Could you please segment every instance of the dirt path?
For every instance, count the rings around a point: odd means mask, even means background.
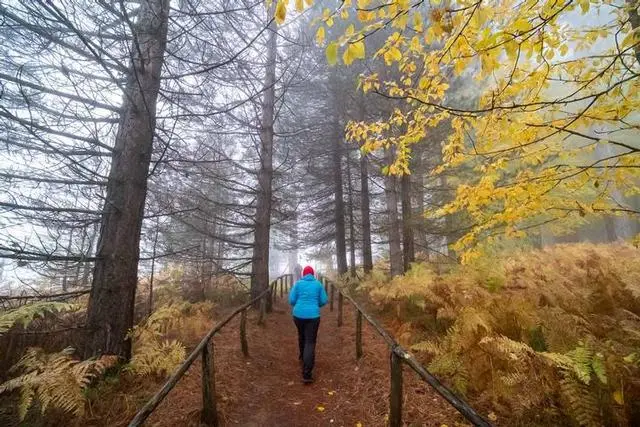
[[[296,331],[287,308],[280,302],[274,312],[267,317],[267,324],[262,327],[256,325],[255,318],[249,315],[248,328],[249,358],[244,358],[240,352],[238,320],[229,324],[214,340],[215,346],[216,391],[218,398],[218,410],[222,426],[356,426],[359,422],[364,426],[385,426],[388,407],[388,350],[383,341],[366,324],[363,329],[364,357],[359,361],[355,361],[355,317],[351,308],[345,305],[345,321],[341,329],[337,327],[336,313],[323,308],[314,374],[316,381],[313,385],[302,385],[297,354]],[[196,363],[149,419],[147,425],[160,426],[198,425],[201,402],[201,363]],[[407,425],[422,426],[461,425],[461,417],[427,386],[405,369],[405,387],[404,419]]]

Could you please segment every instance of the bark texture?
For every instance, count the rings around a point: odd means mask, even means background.
[[[385,193],[388,217],[388,232],[389,246],[390,268],[391,277],[403,274],[403,266],[400,231],[400,222],[398,216],[398,202],[397,179],[396,175],[387,175],[385,178]],[[393,163],[393,154],[391,150],[385,152],[388,164]]]
[[[367,156],[361,153],[360,162],[361,188],[361,211],[362,219],[363,247],[362,251],[363,257],[363,267],[365,274],[369,272],[373,269],[371,237],[370,197],[369,190],[368,160]]]
[[[102,218],[92,285],[87,314],[87,335],[85,353],[87,357],[99,354],[115,354],[128,361],[131,355],[131,342],[126,336],[133,323],[134,307],[137,279],[140,235],[147,188],[147,177],[151,158],[156,112],[156,105],[166,44],[169,7],[169,0],[148,0],[140,3],[138,21],[134,29],[131,64],[129,70],[122,109],[106,191],[106,198]]]
[[[269,287],[269,246],[271,222],[273,167],[273,155],[275,92],[277,41],[277,30],[275,20],[272,20],[268,26],[269,36],[267,43],[267,63],[265,75],[260,138],[260,159],[261,163],[258,175],[257,203],[255,225],[251,280],[251,297],[255,298]],[[267,299],[267,311],[271,311],[272,301],[270,295]],[[271,10],[270,16],[274,15]]]
[[[403,250],[403,264],[404,272],[408,271],[412,262],[415,262],[415,254],[412,213],[411,192],[411,186],[410,175],[406,174],[401,177],[402,218]]]

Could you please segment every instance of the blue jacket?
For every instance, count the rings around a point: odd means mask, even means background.
[[[320,317],[320,308],[328,303],[328,296],[323,286],[312,274],[308,274],[295,283],[289,295],[289,302],[293,307],[293,316],[302,319],[315,319]]]

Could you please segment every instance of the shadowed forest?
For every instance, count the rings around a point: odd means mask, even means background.
[[[0,3],[0,426],[242,425],[249,426],[640,426],[640,0],[5,0]],[[306,264],[314,267],[331,300],[322,310],[315,384],[300,384],[296,334],[286,297]]]

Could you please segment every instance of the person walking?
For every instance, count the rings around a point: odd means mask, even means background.
[[[320,308],[328,303],[328,298],[327,294],[323,286],[315,277],[313,268],[307,265],[302,272],[302,277],[294,285],[289,295],[289,304],[293,306],[292,313],[294,322],[298,332],[299,354],[299,360],[302,361],[302,375],[304,384],[309,384],[313,382],[312,372],[315,364],[315,350],[317,335],[320,323]]]

